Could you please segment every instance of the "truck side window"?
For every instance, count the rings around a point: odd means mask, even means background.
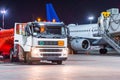
[[[20,25],[18,24],[16,24],[16,34],[20,34]]]
[[[21,27],[21,34],[24,35],[25,35],[25,26],[23,24]]]
[[[29,26],[26,26],[25,30],[25,34],[26,36],[30,36],[30,32],[31,34]]]

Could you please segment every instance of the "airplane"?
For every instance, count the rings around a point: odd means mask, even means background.
[[[81,25],[75,24],[70,24],[67,26],[69,30],[69,45],[73,52],[74,53],[79,53],[77,52],[82,53],[89,51],[92,45],[93,46],[99,46],[100,49],[99,50],[100,54],[104,54],[107,53],[106,45],[107,45],[103,39],[102,38],[102,37],[94,35],[98,33],[98,24],[85,24]]]
[[[74,24],[70,24],[66,27],[68,27],[70,31],[70,36],[75,37],[82,37],[92,39],[99,39],[102,37],[100,37],[93,35],[98,33],[98,24],[88,24],[78,25]]]

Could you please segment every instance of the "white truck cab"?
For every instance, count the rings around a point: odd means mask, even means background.
[[[14,36],[14,47],[15,48],[11,49],[10,58],[11,62],[19,61],[23,61],[31,64],[34,61],[39,61],[43,60],[52,61],[52,63],[62,64],[62,61],[66,60],[68,56],[67,39],[67,33],[66,28],[63,22],[30,22],[26,23],[15,23]]]

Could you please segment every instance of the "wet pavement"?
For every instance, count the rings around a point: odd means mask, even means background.
[[[58,65],[50,63],[51,62],[34,63],[33,65],[29,65],[22,63],[10,63],[9,60],[4,61],[6,60],[0,62],[0,80],[119,80],[120,78],[120,55],[115,56],[99,55],[69,55],[68,60],[64,62],[63,63],[62,65]]]

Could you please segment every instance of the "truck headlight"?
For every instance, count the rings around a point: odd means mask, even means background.
[[[67,56],[68,54],[68,49],[66,48],[67,49],[63,49],[63,56]]]
[[[39,56],[39,49],[38,49],[34,47],[32,49],[32,56]]]

